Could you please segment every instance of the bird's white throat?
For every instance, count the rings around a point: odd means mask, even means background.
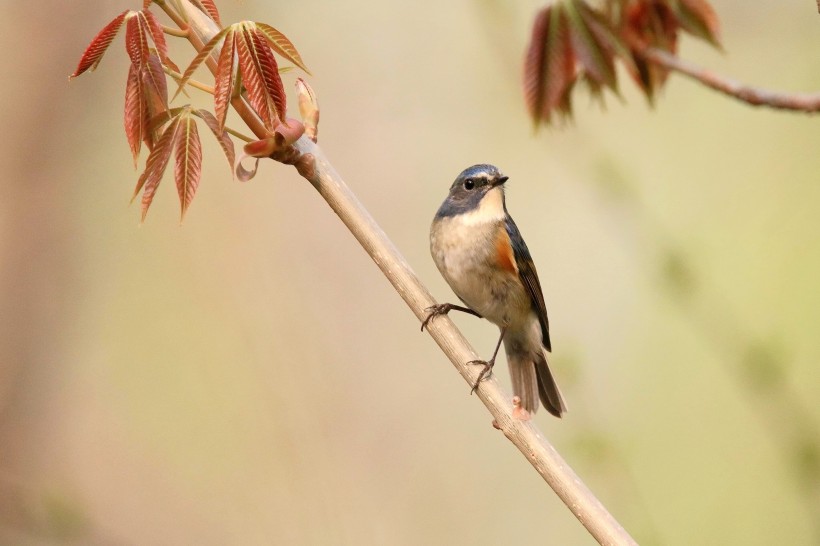
[[[487,192],[480,202],[478,207],[471,211],[463,214],[460,217],[462,222],[467,225],[472,225],[483,224],[491,222],[497,222],[505,218],[503,189],[500,187],[494,187]]]

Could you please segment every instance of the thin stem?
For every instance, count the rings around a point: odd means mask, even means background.
[[[198,89],[199,89],[212,95],[214,95],[215,91],[213,87],[205,84],[193,79],[189,79],[186,84]],[[178,72],[163,65],[164,72],[173,78],[177,83],[181,80],[183,76]]]
[[[532,420],[525,421],[515,418],[509,396],[494,377],[482,381],[476,393],[493,416],[495,424],[518,449],[596,540],[601,544],[620,546],[637,544],[580,479],[541,433]],[[313,158],[313,169],[309,172],[300,171],[314,186],[371,257],[420,321],[426,318],[428,308],[436,302],[400,253],[337,173],[320,148],[304,135],[294,145],[303,158]],[[426,329],[468,384],[474,385],[480,369],[467,363],[480,359],[475,351],[448,317],[442,316],[430,321]]]
[[[214,88],[198,81],[197,80],[189,79],[187,84],[213,95],[215,93]],[[252,142],[254,139],[226,126],[223,129],[230,134],[246,142]],[[173,78],[177,82],[181,81],[182,76],[181,74],[163,65],[164,72]]]
[[[646,60],[669,70],[675,71],[699,82],[715,90],[754,106],[766,106],[771,108],[810,113],[820,112],[820,94],[787,93],[763,89],[747,85],[714,73],[658,48],[649,47],[637,40],[630,40],[630,44],[635,52]]]
[[[224,129],[225,131],[234,136],[245,142],[252,142],[254,139],[235,130],[230,128],[230,127],[225,126]]]
[[[186,29],[179,29],[166,26],[162,24],[162,29],[164,33],[172,36],[184,38],[188,38],[189,31]]]
[[[154,3],[159,6],[180,29],[188,30],[188,25],[186,21],[181,17],[179,13],[166,3],[165,1],[161,0],[159,1],[155,0]],[[185,37],[190,39],[190,33]]]

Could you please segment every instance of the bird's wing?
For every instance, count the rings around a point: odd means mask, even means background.
[[[541,326],[543,343],[547,350],[551,352],[551,344],[549,336],[549,326],[546,306],[536,269],[528,249],[515,223],[510,216],[506,217],[505,226],[513,249],[519,276],[529,295],[533,308],[537,315]]]

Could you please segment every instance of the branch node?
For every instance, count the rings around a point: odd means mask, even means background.
[[[314,180],[316,176],[316,159],[311,153],[307,153],[302,155],[301,155],[294,165],[301,176],[308,180]]]
[[[183,38],[189,38],[190,34],[190,28],[188,27],[180,29],[170,27],[163,25],[161,25],[163,32],[171,36]]]

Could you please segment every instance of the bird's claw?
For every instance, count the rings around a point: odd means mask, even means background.
[[[449,313],[451,309],[451,305],[446,303],[444,304],[436,304],[426,308],[425,310],[428,314],[421,324],[421,331],[423,332],[425,328],[431,320],[435,317],[440,315]]]
[[[476,391],[479,385],[483,380],[488,379],[491,375],[494,364],[494,359],[490,361],[476,360],[469,361],[467,364],[480,364],[484,366],[472,387],[471,391],[471,395]]]

